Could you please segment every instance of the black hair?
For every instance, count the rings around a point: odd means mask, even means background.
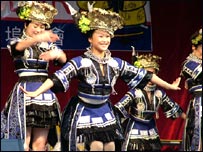
[[[91,38],[95,30],[91,30],[86,33],[87,38]]]
[[[29,20],[25,20],[26,27],[27,26],[32,22]]]
[[[26,27],[27,26],[33,21],[27,20],[25,20]],[[49,30],[51,28],[48,28],[46,24],[42,24],[45,26],[45,30]]]

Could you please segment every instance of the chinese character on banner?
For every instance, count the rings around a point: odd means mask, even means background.
[[[4,32],[7,33],[6,40],[7,41],[11,38],[19,37],[21,33],[21,29],[16,26],[14,28],[10,28],[10,26],[7,26],[7,30]]]

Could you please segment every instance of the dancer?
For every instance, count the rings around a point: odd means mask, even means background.
[[[186,115],[178,104],[168,97],[166,93],[163,89],[158,88],[157,85],[151,82],[147,82],[149,83],[142,89],[136,88],[129,90],[120,101],[114,105],[117,110],[120,114],[121,119],[124,118],[122,125],[124,129],[124,138],[125,140],[122,145],[122,151],[127,151],[131,150],[140,151],[161,151],[161,144],[158,130],[156,125],[156,121],[159,117],[158,112],[159,108],[161,108],[165,114],[166,118],[170,118],[175,119],[180,116],[184,119],[186,119]],[[159,67],[159,62],[161,57],[149,53],[145,55],[136,56],[134,64],[137,67],[144,68],[148,71],[158,75]]]
[[[189,90],[188,91],[192,98],[191,97],[187,111],[187,114],[188,118],[186,121],[184,130],[183,145],[183,149],[181,150],[188,151],[202,151],[202,27],[201,29],[197,31],[192,35],[191,40],[192,47],[192,51],[183,63],[182,68],[181,75],[185,78],[186,82],[185,83],[185,88]]]

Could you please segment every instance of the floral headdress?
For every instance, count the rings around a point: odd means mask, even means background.
[[[191,42],[193,45],[197,45],[202,44],[202,28],[197,32],[196,32],[192,35]]]
[[[114,36],[114,32],[118,29],[120,29],[123,27],[124,21],[122,17],[117,13],[99,8],[93,8],[93,4],[91,5],[90,6],[88,2],[88,12],[84,11],[81,12],[76,14],[77,16],[76,24],[77,24],[82,33],[86,33],[91,30],[102,29],[110,33],[112,37]]]
[[[140,68],[155,68],[157,71],[158,73],[159,69],[159,62],[161,59],[162,58],[156,55],[152,55],[150,52],[149,54],[143,55],[141,55],[137,56],[137,59],[134,63],[134,65]]]
[[[16,12],[20,19],[25,20],[35,21],[40,22],[47,25],[48,29],[49,28],[51,23],[53,22],[54,16],[58,14],[58,12],[56,8],[55,8],[51,5],[47,3],[45,3],[34,1],[19,1],[18,4],[18,8]]]

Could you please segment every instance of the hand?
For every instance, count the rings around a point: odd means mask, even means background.
[[[25,90],[21,85],[20,88],[26,95],[26,96],[31,97],[37,97],[38,95],[36,91],[32,92],[29,92]]]
[[[42,32],[38,34],[37,34],[35,38],[38,39],[38,42],[56,42],[58,39],[59,41],[59,39],[58,35],[53,33],[51,30],[46,30]]]
[[[157,111],[155,117],[157,119],[159,119],[159,113]]]
[[[183,112],[181,115],[182,120],[183,119],[187,119],[187,115]]]
[[[185,89],[188,89],[188,83],[189,82],[185,81],[185,86],[184,84]]]
[[[50,50],[51,51],[47,51],[40,54],[39,58],[43,60],[49,61],[50,60],[55,60],[59,59],[59,58],[61,55],[62,51]]]
[[[179,78],[176,78],[176,80],[172,82],[174,83],[171,84],[174,90],[180,90],[182,88],[178,87],[180,83],[181,79],[181,77],[177,77]]]

